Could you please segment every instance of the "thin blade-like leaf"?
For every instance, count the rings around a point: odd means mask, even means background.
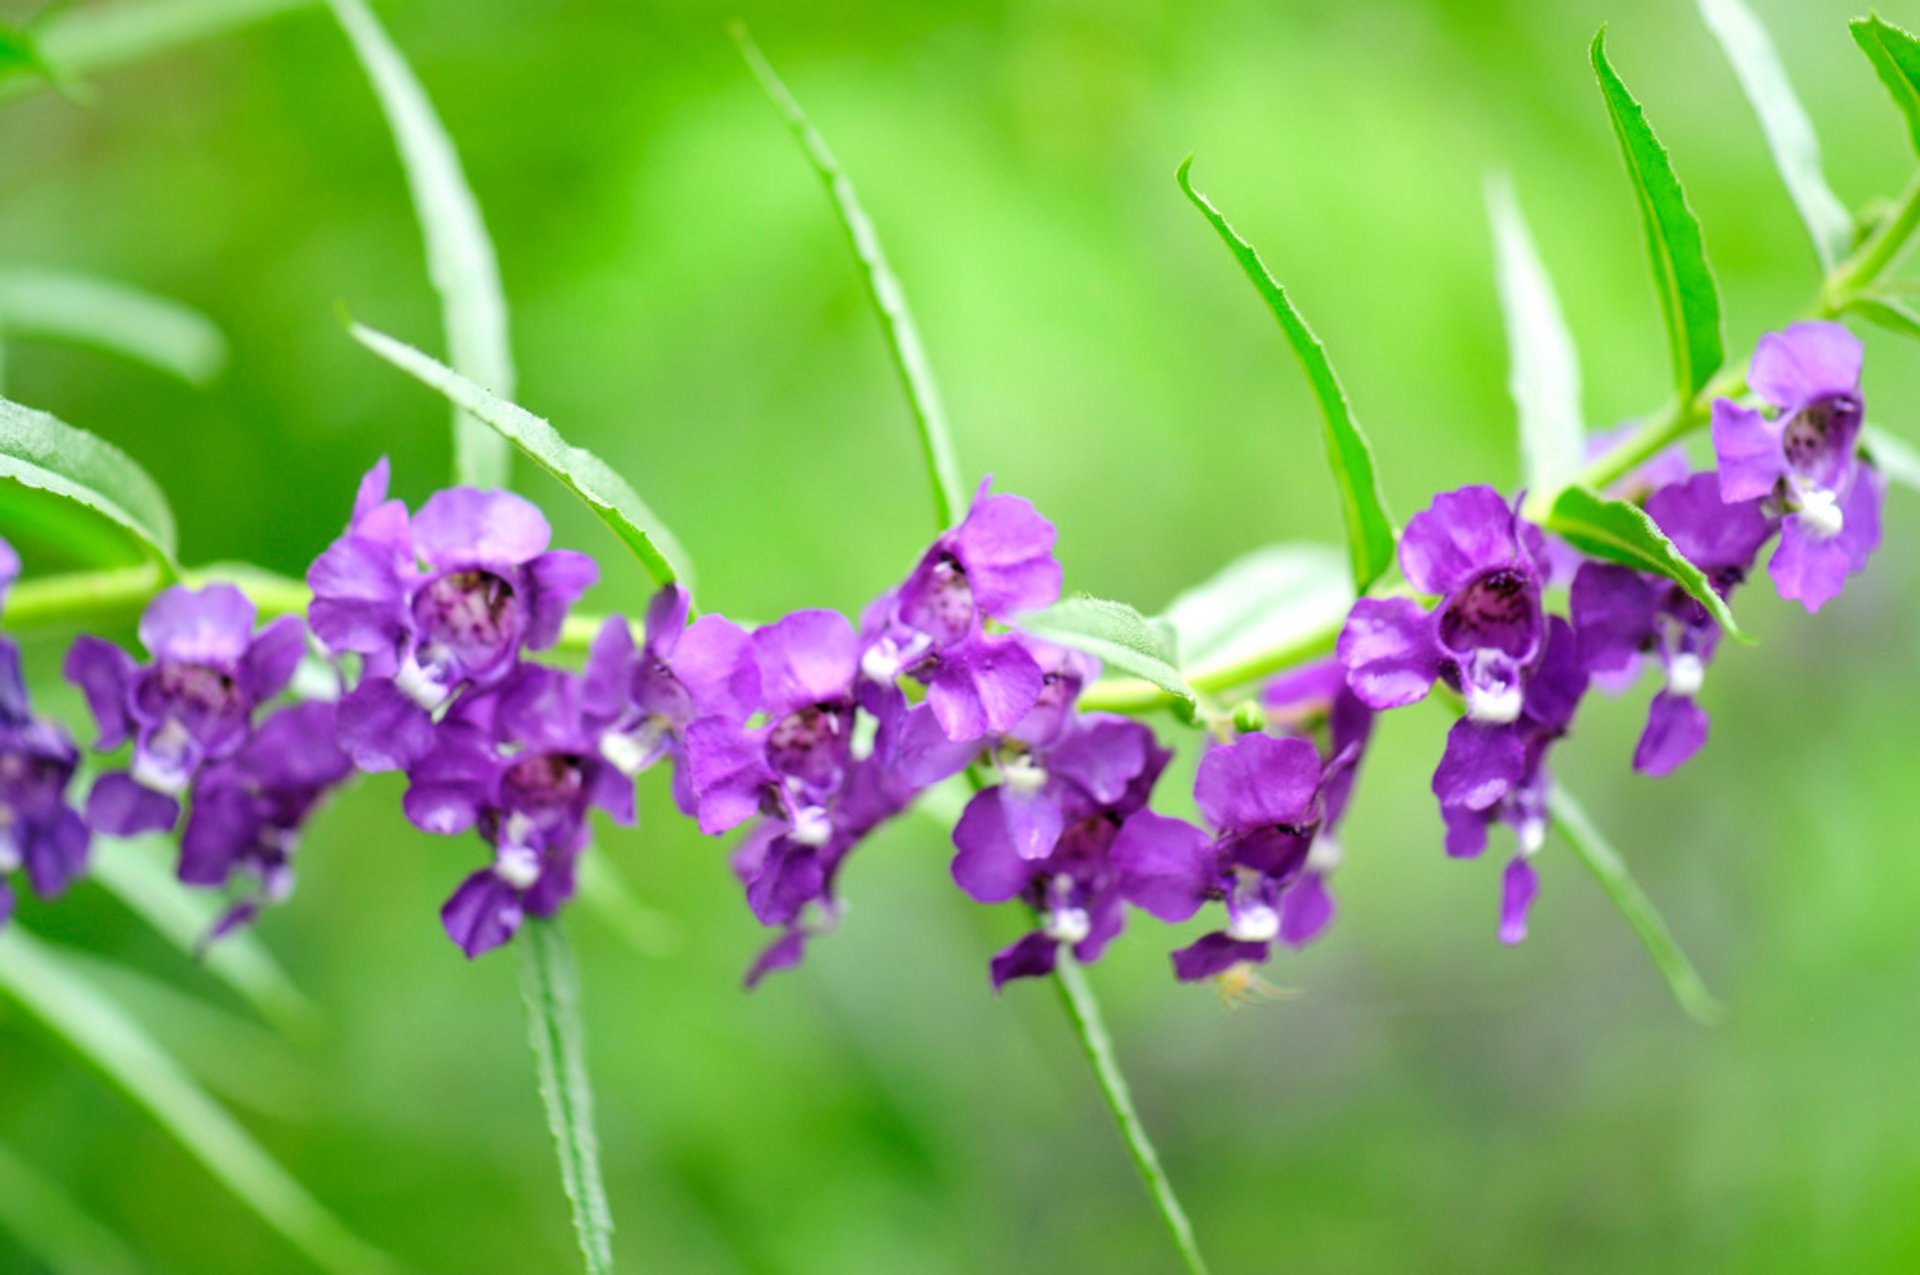
[[[1640,208],[1659,302],[1668,337],[1676,386],[1682,403],[1692,400],[1724,360],[1718,290],[1706,257],[1701,230],[1668,157],[1639,104],[1606,59],[1603,28],[1591,44],[1591,58]]]
[[[1904,30],[1874,16],[1851,21],[1850,31],[1905,119],[1916,152],[1920,154],[1920,41]]]
[[[59,950],[30,937],[17,925],[0,934],[0,989],[78,1052],[146,1110],[230,1192],[321,1266],[344,1275],[392,1270],[389,1260],[352,1234],[257,1144],[248,1132],[90,980],[72,968]]]
[[[58,1275],[138,1275],[146,1269],[127,1243],[90,1216],[73,1198],[5,1145],[0,1143],[0,1230]]]
[[[329,0],[370,79],[393,132],[424,237],[430,279],[441,300],[450,367],[505,400],[515,396],[514,372],[509,345],[507,313],[495,251],[451,140],[415,75],[363,0]],[[505,440],[457,405],[454,410],[455,482],[483,488],[505,487],[510,477],[510,451]]]
[[[1864,434],[1865,445],[1870,458],[1876,467],[1890,479],[1920,493],[1920,451],[1901,439],[1873,426],[1868,426]]]
[[[49,415],[0,398],[0,477],[75,503],[112,524],[138,547],[172,569],[177,547],[174,517],[160,489],[139,465],[119,449],[89,433],[67,425]]]
[[[209,383],[224,369],[228,355],[227,342],[217,326],[200,313],[171,300],[110,281],[56,271],[11,268],[0,270],[0,330],[12,335],[55,340],[95,347],[146,364],[196,386]]]
[[[1643,509],[1629,501],[1606,498],[1583,486],[1571,486],[1561,493],[1548,514],[1545,527],[1588,555],[1673,579],[1702,604],[1728,634],[1742,641],[1748,640],[1738,627],[1729,606],[1702,571],[1679,551]]]
[[[1020,621],[1020,627],[1033,635],[1092,654],[1109,666],[1141,678],[1192,704],[1196,695],[1181,676],[1175,645],[1167,626],[1148,620],[1135,607],[1078,593]]]
[[[1176,177],[1183,192],[1209,222],[1274,315],[1307,376],[1323,418],[1325,445],[1340,501],[1356,591],[1363,592],[1393,565],[1397,535],[1379,486],[1371,446],[1354,417],[1323,346],[1249,242],[1240,236],[1216,207],[1190,183],[1191,156],[1180,167]]]
[[[1700,1023],[1710,1025],[1722,1019],[1723,1007],[1710,992],[1657,909],[1630,874],[1621,855],[1598,830],[1580,804],[1565,789],[1556,785],[1549,791],[1548,806],[1552,824],[1580,860],[1591,871],[1649,953],[1683,1011]]]
[[[108,6],[71,6],[46,19],[37,32],[39,51],[58,81],[80,79],[228,32],[287,11],[316,4],[316,0],[125,0]],[[46,81],[18,78],[0,84],[0,103],[30,93]]]
[[[1283,647],[1340,620],[1350,607],[1354,597],[1350,576],[1339,553],[1328,547],[1306,544],[1275,544],[1258,549],[1231,562],[1211,578],[1178,595],[1159,618],[1173,628],[1183,666],[1190,671],[1231,665],[1256,653]]]
[[[748,66],[802,148],[828,193],[861,270],[870,301],[880,318],[894,362],[906,390],[931,483],[938,527],[952,526],[965,507],[966,497],[930,364],[906,301],[904,291],[889,265],[874,226],[861,205],[854,188],[825,141],[741,24],[735,23],[732,31]]]
[[[1525,486],[1531,491],[1553,492],[1572,477],[1583,463],[1584,432],[1580,403],[1580,373],[1576,352],[1549,275],[1540,259],[1508,179],[1501,175],[1488,179],[1486,195],[1495,243],[1496,277],[1509,347],[1509,387],[1517,409]]]
[[[1920,339],[1920,316],[1904,301],[1888,296],[1868,295],[1857,298],[1847,306],[1848,312],[1858,314],[1882,328],[1910,338]]]
[[[586,1059],[577,970],[570,950],[556,920],[533,919],[523,927],[517,939],[522,951],[522,987],[540,1092],[557,1148],[562,1178],[588,1275],[604,1275],[612,1269],[611,1235],[613,1226],[602,1176]]]
[[[350,324],[351,335],[368,349],[457,404],[507,438],[588,505],[662,585],[678,578],[692,588],[691,565],[676,540],[627,482],[596,455],[567,443],[550,423],[489,392],[416,349],[359,323]]]
[[[1763,25],[1744,0],[1697,0],[1701,16],[1724,50],[1759,121],[1776,166],[1807,229],[1823,269],[1830,269],[1847,254],[1852,244],[1853,224],[1851,215],[1829,187],[1823,174],[1818,140],[1810,118],[1794,92],[1776,50]]]

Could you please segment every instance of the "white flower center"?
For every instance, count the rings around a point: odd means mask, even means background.
[[[1683,652],[1672,657],[1667,666],[1667,691],[1677,696],[1692,697],[1698,694],[1704,680],[1704,666],[1698,655]]]
[[[1304,866],[1306,870],[1325,876],[1337,869],[1343,860],[1343,849],[1332,835],[1323,834],[1316,837],[1311,844]]]
[[[1523,691],[1517,683],[1490,689],[1484,689],[1468,682],[1465,691],[1467,717],[1475,723],[1486,725],[1505,725],[1514,722],[1520,714],[1523,701]]]
[[[443,679],[443,668],[436,666],[431,668],[420,664],[411,651],[403,661],[394,678],[395,686],[410,700],[423,709],[433,711],[446,699],[448,688]]]
[[[523,891],[532,887],[541,875],[539,855],[533,848],[523,845],[511,844],[498,849],[494,872],[501,880],[514,889]],[[509,818],[509,831],[511,834],[513,820],[522,817],[517,815]]]
[[[189,777],[185,759],[191,740],[185,728],[176,720],[170,718],[147,742],[146,747],[137,750],[130,771],[136,783],[152,791],[170,796],[177,796],[186,787]]]
[[[824,809],[816,806],[810,806],[796,809],[788,835],[789,839],[799,844],[814,847],[824,846],[831,838],[833,830],[831,821]]]
[[[1801,528],[1816,541],[1828,541],[1840,533],[1844,524],[1844,517],[1838,503],[1836,494],[1831,491],[1819,490],[1801,494],[1797,502]]]
[[[632,777],[640,773],[654,756],[669,726],[666,720],[658,715],[651,715],[628,731],[607,731],[600,737],[599,750],[603,758],[623,774]]]
[[[1517,828],[1517,836],[1520,853],[1525,857],[1531,857],[1539,851],[1544,844],[1547,827],[1547,822],[1543,817],[1535,816],[1524,819]]]
[[[1271,940],[1279,933],[1280,921],[1278,913],[1272,908],[1264,904],[1256,904],[1239,910],[1231,916],[1226,932],[1230,938],[1242,942],[1266,942]]]
[[[1032,796],[1044,787],[1048,778],[1047,771],[1034,755],[1023,752],[1001,758],[1002,781],[1013,795],[1025,797]]]
[[[1091,932],[1090,917],[1084,909],[1073,907],[1054,908],[1046,915],[1043,926],[1043,934],[1059,943],[1076,944],[1085,940]]]

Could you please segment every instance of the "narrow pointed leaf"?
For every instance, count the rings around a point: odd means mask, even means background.
[[[743,27],[736,22],[732,31],[748,66],[802,148],[813,169],[826,188],[861,271],[869,299],[881,321],[895,365],[906,391],[932,488],[937,524],[943,529],[954,524],[966,506],[966,492],[960,478],[948,427],[929,361],[900,284],[889,265],[877,233],[848,178],[826,142]]]
[[[1176,177],[1183,192],[1208,221],[1274,315],[1308,379],[1323,418],[1325,445],[1340,501],[1356,591],[1363,592],[1393,565],[1397,534],[1380,489],[1370,443],[1354,417],[1326,351],[1250,243],[1240,236],[1216,207],[1190,183],[1191,156],[1180,167]]]
[[[119,283],[62,272],[11,268],[0,271],[0,331],[15,337],[37,338],[95,347],[145,364],[196,386],[211,382],[224,369],[228,355],[227,339],[210,319],[179,303]]]
[[[1852,248],[1853,218],[1825,181],[1818,140],[1810,118],[1794,92],[1772,40],[1745,0],[1696,0],[1703,19],[1720,44],[1759,120],[1776,166],[1805,225],[1823,269],[1831,269]]]
[[[1231,665],[1265,651],[1286,647],[1343,619],[1355,597],[1350,576],[1338,550],[1311,544],[1275,544],[1258,549],[1231,562],[1211,578],[1177,596],[1159,618],[1174,630],[1182,666],[1190,672]]]
[[[1152,621],[1127,604],[1079,594],[1067,598],[1046,609],[1024,618],[1019,626],[1031,634],[1096,656],[1107,666],[1143,679],[1171,694],[1192,703],[1196,696],[1181,675],[1175,643],[1169,626]]]
[[[292,10],[316,5],[320,0],[123,0],[110,6],[71,6],[46,19],[37,29],[39,52],[59,80],[77,80],[220,35]],[[18,78],[0,83],[0,102],[24,96],[46,82]]]
[[[177,547],[174,517],[161,491],[146,472],[125,453],[96,436],[63,423],[49,415],[0,398],[0,479],[10,479],[24,488],[46,493],[78,506],[111,525],[123,540],[172,569]],[[10,506],[6,492],[0,492],[0,515]]]
[[[393,132],[424,238],[429,275],[441,301],[450,367],[505,400],[514,397],[515,379],[508,338],[507,313],[495,251],[451,140],[412,70],[364,0],[330,0],[331,7],[370,79]],[[511,454],[506,441],[458,405],[454,408],[455,482],[487,489],[507,486]]]
[[[1747,642],[1727,604],[1701,570],[1685,558],[1641,507],[1629,501],[1606,498],[1583,486],[1571,486],[1561,493],[1548,514],[1545,527],[1587,555],[1672,579],[1701,603],[1729,635]]]
[[[1629,872],[1624,860],[1567,790],[1556,785],[1550,790],[1548,804],[1552,825],[1594,876],[1645,947],[1683,1011],[1702,1024],[1711,1025],[1721,1020],[1724,1012],[1673,935],[1663,917]]]
[[[1878,326],[1909,338],[1920,339],[1920,316],[1907,302],[1888,296],[1867,295],[1856,299],[1847,306],[1848,311],[1857,314]]]
[[[1865,432],[1865,445],[1871,461],[1889,479],[1920,493],[1920,451],[1905,441],[1882,430],[1869,425]]]
[[[350,324],[351,335],[368,349],[462,407],[519,447],[523,452],[585,502],[641,562],[642,566],[661,584],[678,579],[692,588],[691,566],[679,544],[628,483],[596,455],[567,443],[549,422],[497,396],[416,349],[359,323]]]
[[[1717,286],[1707,261],[1701,231],[1666,151],[1647,120],[1644,111],[1606,59],[1603,28],[1591,45],[1591,58],[1640,208],[1659,302],[1668,337],[1677,391],[1682,402],[1692,400],[1724,360]]]
[[[564,1190],[571,1206],[575,1229],[588,1275],[604,1275],[612,1269],[611,1235],[613,1226],[602,1176],[586,1058],[577,969],[562,931],[554,920],[533,919],[522,928],[517,940],[522,952],[522,988],[540,1092],[556,1144]]]
[[[1580,402],[1580,374],[1577,355],[1554,289],[1526,225],[1510,182],[1502,175],[1488,179],[1486,194],[1495,245],[1496,279],[1509,347],[1509,387],[1517,409],[1525,487],[1544,494],[1556,491],[1578,471],[1584,460],[1584,432]]]
[[[0,1144],[0,1232],[6,1233],[19,1248],[39,1258],[55,1275],[139,1275],[145,1268],[127,1243],[89,1215],[70,1195],[4,1144]]]
[[[324,1269],[346,1275],[392,1270],[388,1260],[351,1233],[258,1145],[249,1133],[89,979],[72,967],[59,949],[42,943],[15,926],[0,934],[0,990],[67,1043],[144,1109],[237,1198]]]
[[[1851,21],[1850,31],[1905,119],[1916,152],[1920,154],[1920,40],[1901,28],[1874,16]]]

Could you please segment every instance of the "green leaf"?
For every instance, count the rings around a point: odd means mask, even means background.
[[[1349,548],[1355,591],[1363,592],[1393,565],[1397,534],[1379,487],[1371,446],[1352,413],[1326,351],[1250,243],[1240,236],[1211,202],[1190,183],[1191,156],[1179,168],[1176,178],[1183,192],[1209,222],[1274,315],[1307,376],[1323,417],[1325,446],[1338,491]]]
[[[1867,294],[1856,298],[1847,304],[1848,312],[1857,314],[1882,328],[1910,338],[1920,339],[1920,316],[1906,303],[1888,295]]]
[[[1497,283],[1509,347],[1509,389],[1517,407],[1525,487],[1533,491],[1551,494],[1572,478],[1584,462],[1584,431],[1580,402],[1580,374],[1577,354],[1551,281],[1538,254],[1508,179],[1502,175],[1489,178],[1485,191],[1494,238]]]
[[[1341,620],[1350,608],[1355,594],[1342,555],[1329,547],[1307,544],[1277,544],[1263,547],[1234,560],[1208,580],[1181,593],[1158,618],[1176,633],[1177,649],[1187,670],[1202,670],[1234,664],[1267,650],[1284,648]]]
[[[62,80],[71,81],[218,36],[260,20],[316,4],[319,0],[123,0],[112,5],[65,8],[38,26],[38,46],[45,61]],[[45,83],[17,77],[0,84],[0,102],[25,96]]]
[[[1852,35],[1906,120],[1915,150],[1920,154],[1920,41],[1904,30],[1875,16],[1854,20],[1849,24]]]
[[[1553,826],[1595,878],[1644,945],[1683,1011],[1701,1024],[1711,1025],[1721,1020],[1724,1011],[1673,936],[1669,926],[1629,872],[1623,858],[1596,827],[1581,806],[1567,790],[1556,785],[1549,791],[1548,806]]]
[[[176,302],[111,281],[52,271],[11,268],[0,270],[0,330],[10,335],[55,340],[94,347],[143,363],[194,385],[208,384],[224,369],[229,354],[226,339],[210,319]]]
[[[1706,258],[1701,230],[1667,155],[1640,106],[1605,57],[1604,28],[1594,37],[1590,56],[1640,206],[1657,292],[1669,340],[1677,392],[1682,402],[1691,401],[1723,362],[1719,301],[1715,281]]]
[[[174,517],[158,486],[129,456],[96,436],[63,423],[49,415],[0,398],[0,478],[9,478],[26,488],[51,494],[80,506],[112,524],[141,549],[172,570],[177,547]]]
[[[387,1258],[352,1234],[259,1146],[239,1123],[192,1080],[186,1071],[56,948],[39,942],[16,925],[0,933],[0,988],[143,1107],[236,1198],[325,1269],[347,1275],[393,1269]]]
[[[1177,697],[1193,703],[1196,695],[1181,676],[1173,635],[1168,625],[1146,619],[1135,607],[1078,593],[1021,620],[1020,627],[1033,635],[1091,654],[1110,666],[1143,679]]]
[[[953,525],[965,510],[968,496],[961,482],[949,432],[928,359],[899,282],[888,263],[875,228],[859,202],[856,191],[823,138],[750,37],[743,23],[735,22],[732,30],[746,63],[796,139],[833,202],[838,219],[859,264],[870,301],[881,320],[895,366],[906,390],[931,484],[937,523],[943,529]]]
[[[333,13],[349,38],[372,83],[393,132],[424,237],[429,274],[441,301],[450,365],[456,372],[504,399],[514,397],[515,379],[508,338],[507,312],[495,251],[451,140],[419,82],[364,0],[330,0]],[[454,410],[455,482],[483,488],[505,488],[510,478],[510,453],[505,440],[457,405]]]
[[[1561,493],[1548,514],[1544,527],[1590,556],[1660,575],[1676,582],[1705,607],[1728,634],[1741,641],[1749,640],[1737,625],[1726,602],[1703,573],[1678,550],[1643,509],[1630,501],[1606,498],[1583,486],[1571,486]]]
[[[49,1180],[5,1145],[0,1143],[0,1230],[59,1275],[138,1275],[146,1269],[129,1245],[93,1218],[57,1184]]]
[[[597,914],[640,956],[658,957],[672,950],[679,943],[676,925],[671,917],[641,902],[625,878],[614,866],[605,853],[584,855],[580,862],[578,888],[581,903]]]
[[[577,969],[563,933],[555,919],[529,919],[517,936],[522,955],[522,989],[540,1091],[559,1158],[562,1179],[588,1275],[601,1275],[612,1270],[611,1234],[613,1227],[602,1177],[587,1068]]]
[[[1720,44],[1759,120],[1776,166],[1807,229],[1823,269],[1831,270],[1852,248],[1853,219],[1828,185],[1822,171],[1819,143],[1810,118],[1794,92],[1770,36],[1744,0],[1697,0],[1701,16]]]
[[[1868,426],[1864,433],[1865,446],[1872,463],[1889,479],[1920,493],[1920,452],[1911,445],[1879,428]]]
[[[596,455],[568,444],[548,422],[495,395],[414,348],[363,325],[350,322],[350,334],[366,348],[443,395],[507,438],[571,491],[582,499],[636,556],[645,568],[661,585],[678,579],[692,589],[691,565],[676,540],[624,479]]]

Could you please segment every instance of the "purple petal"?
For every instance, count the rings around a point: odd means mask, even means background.
[[[522,905],[528,915],[544,918],[553,916],[559,908],[575,896],[577,885],[577,869],[581,848],[584,843],[583,838],[581,844],[557,849],[549,854],[538,878],[525,894]]]
[[[1519,732],[1513,726],[1486,726],[1462,718],[1451,727],[1444,755],[1434,775],[1432,788],[1443,807],[1456,806],[1478,811],[1488,809],[1521,781],[1525,768],[1525,755]]]
[[[838,612],[827,610],[800,610],[754,632],[753,643],[760,670],[764,708],[770,720],[779,720],[801,707],[846,697],[853,683],[859,660],[859,639],[850,622]]]
[[[5,539],[0,539],[0,599],[18,578],[21,570],[21,562],[15,549]]]
[[[283,616],[264,627],[248,647],[241,670],[242,683],[254,704],[266,703],[285,689],[305,651],[306,627],[297,616]]]
[[[1783,332],[1765,334],[1757,343],[1747,380],[1754,390],[1768,402],[1789,412],[1826,398],[1854,394],[1858,390],[1864,351],[1860,340],[1838,322],[1806,321],[1790,325]]]
[[[1032,880],[1036,868],[1031,858],[1044,856],[1060,833],[1057,825],[1040,856],[1023,856],[1012,834],[1004,808],[1006,793],[998,786],[973,795],[951,835],[957,851],[950,867],[953,878],[963,891],[980,903],[1001,903],[1017,897]]]
[[[1569,606],[1581,662],[1591,671],[1617,671],[1631,666],[1638,653],[1655,639],[1656,588],[1645,577],[1623,566],[1590,562],[1581,565],[1571,587]]]
[[[1731,503],[1767,497],[1786,471],[1781,442],[1781,423],[1767,421],[1759,412],[1720,398],[1712,406],[1711,438],[1718,465],[1717,480],[1722,500]]]
[[[603,622],[592,641],[583,670],[583,703],[588,712],[604,722],[619,716],[629,705],[635,647],[629,622],[623,616],[611,615]]]
[[[1211,894],[1215,886],[1216,856],[1212,839],[1202,830],[1184,821],[1142,810],[1129,817],[1110,848],[1110,864],[1119,879],[1121,894],[1131,903],[1163,921],[1176,924],[1192,917]]]
[[[1580,650],[1572,627],[1564,618],[1549,617],[1545,649],[1525,688],[1524,707],[1527,716],[1542,726],[1563,727],[1572,721],[1579,702],[1589,685],[1590,677],[1580,658]]]
[[[1445,828],[1445,852],[1449,857],[1465,859],[1478,857],[1486,847],[1492,815],[1485,811],[1476,811],[1461,807],[1443,807],[1441,812]]]
[[[1430,615],[1410,599],[1362,599],[1355,603],[1337,642],[1337,657],[1347,671],[1348,683],[1360,700],[1375,710],[1385,710],[1415,703],[1427,694],[1438,675],[1441,658]]]
[[[179,584],[164,590],[149,604],[139,623],[139,636],[146,649],[157,661],[233,668],[239,666],[253,639],[255,606],[240,589],[228,584],[211,584],[197,592]]]
[[[406,607],[405,586],[394,552],[388,547],[356,535],[338,540],[317,558],[306,575],[315,598],[308,608],[308,619],[316,636],[332,650],[368,653],[396,650],[410,631],[411,619]]]
[[[1038,701],[1044,676],[1029,650],[1011,635],[986,636],[982,634],[943,652],[927,675],[927,701],[948,737],[957,742],[1010,731]]]
[[[1687,559],[1708,573],[1727,568],[1747,569],[1772,531],[1758,499],[1727,503],[1723,500],[1720,481],[1714,473],[1698,473],[1681,482],[1658,489],[1647,500],[1644,509]]]
[[[1177,978],[1184,982],[1198,981],[1215,976],[1243,963],[1264,963],[1270,955],[1270,944],[1263,942],[1245,942],[1234,940],[1223,932],[1214,932],[1204,936],[1186,948],[1174,951],[1171,956]]]
[[[17,897],[10,884],[4,877],[0,877],[0,928],[4,927],[14,914],[17,907]]]
[[[760,674],[752,636],[735,623],[719,615],[706,615],[695,621],[676,641],[670,657],[671,671],[690,697],[696,716],[718,715],[745,721],[760,705]]]
[[[383,455],[362,478],[358,486],[352,510],[351,522],[357,523],[387,500],[390,484],[390,459]]]
[[[83,691],[99,729],[95,747],[101,751],[109,751],[121,745],[131,732],[132,724],[127,707],[136,666],[132,658],[118,646],[92,635],[81,635],[75,639],[66,656],[63,668],[64,677]]]
[[[755,988],[769,973],[797,966],[803,958],[807,936],[805,930],[794,928],[789,930],[762,951],[748,970],[743,981],[748,990]]]
[[[1798,601],[1812,614],[1842,592],[1851,564],[1851,553],[1840,535],[1820,538],[1810,534],[1801,515],[1790,515],[1782,521],[1780,537],[1767,567],[1781,598]]]
[[[438,491],[425,502],[413,521],[413,539],[422,559],[439,568],[479,565],[505,566],[529,563],[547,549],[552,534],[548,523],[537,507],[522,497],[507,491],[483,491],[465,487]]]
[[[976,607],[982,614],[1000,619],[1049,606],[1059,598],[1063,569],[1053,556],[1056,534],[1053,524],[1036,512],[1029,500],[1008,494],[987,496],[984,482],[967,516],[951,535],[957,557],[964,564]]]
[[[1528,914],[1538,890],[1537,874],[1529,859],[1523,856],[1516,856],[1507,866],[1503,874],[1501,914],[1499,933],[1500,941],[1509,946],[1519,943],[1526,937]]]
[[[90,850],[90,833],[86,822],[73,810],[61,805],[47,821],[32,824],[21,848],[25,868],[36,894],[45,899],[57,897],[85,871]]]
[[[1034,932],[1027,935],[995,955],[990,961],[990,973],[996,993],[1010,980],[1028,977],[1040,977],[1052,974],[1057,964],[1059,943],[1042,932]]]
[[[181,840],[181,855],[176,874],[184,884],[210,888],[225,885],[240,855],[260,844],[261,821],[252,798],[235,782],[218,782],[205,778],[197,787]]]
[[[109,772],[97,778],[87,800],[86,823],[96,831],[117,837],[131,837],[142,833],[171,830],[178,818],[180,810],[178,801],[171,797],[145,788],[124,772]]]
[[[1843,501],[1843,527],[1836,537],[1846,550],[1850,572],[1857,573],[1864,569],[1873,552],[1879,547],[1882,534],[1881,519],[1886,479],[1878,471],[1862,464],[1857,470],[1854,483]]]
[[[405,769],[426,755],[433,743],[433,723],[430,714],[398,690],[390,678],[366,678],[338,703],[338,742],[360,769],[375,772]]]
[[[700,829],[706,835],[718,835],[759,813],[763,794],[775,778],[767,765],[762,735],[724,718],[709,718],[693,723],[687,731],[685,770],[690,775]]]
[[[661,588],[650,601],[644,620],[645,647],[650,652],[664,657],[672,654],[686,629],[691,608],[691,595],[683,585],[673,582]]]
[[[1513,563],[1520,556],[1520,546],[1515,537],[1513,509],[1497,490],[1487,485],[1473,485],[1437,495],[1429,508],[1411,518],[1400,542],[1399,559],[1409,582],[1422,594],[1446,596],[1490,568]]]
[[[598,580],[598,567],[593,558],[582,552],[557,550],[541,554],[529,563],[527,569],[531,585],[525,643],[530,650],[543,650],[558,640],[567,612],[580,596]]]
[[[769,846],[760,870],[748,884],[747,898],[750,909],[762,924],[771,926],[787,924],[797,919],[807,904],[820,897],[825,887],[825,867],[818,849],[781,837]]]
[[[1691,758],[1705,744],[1709,726],[1708,715],[1692,698],[1663,691],[1652,700],[1646,727],[1638,742],[1633,761],[1634,769],[1643,774],[1657,776],[1670,773]]]
[[[1334,915],[1334,902],[1320,872],[1308,871],[1282,895],[1280,941],[1296,949],[1310,942],[1324,930]]]
[[[467,877],[441,909],[442,924],[449,937],[471,959],[508,942],[522,923],[524,912],[519,895],[489,868]]]
[[[1155,757],[1156,743],[1151,729],[1139,722],[1109,714],[1080,714],[1072,721],[1064,738],[1044,758],[1049,774],[1075,784],[1102,807],[1120,802]]]
[[[1298,738],[1277,738],[1263,734],[1250,734],[1210,750],[1200,762],[1193,794],[1201,812],[1216,831],[1240,832],[1273,825],[1301,826],[1310,823],[1321,774],[1319,757],[1312,744]]]

